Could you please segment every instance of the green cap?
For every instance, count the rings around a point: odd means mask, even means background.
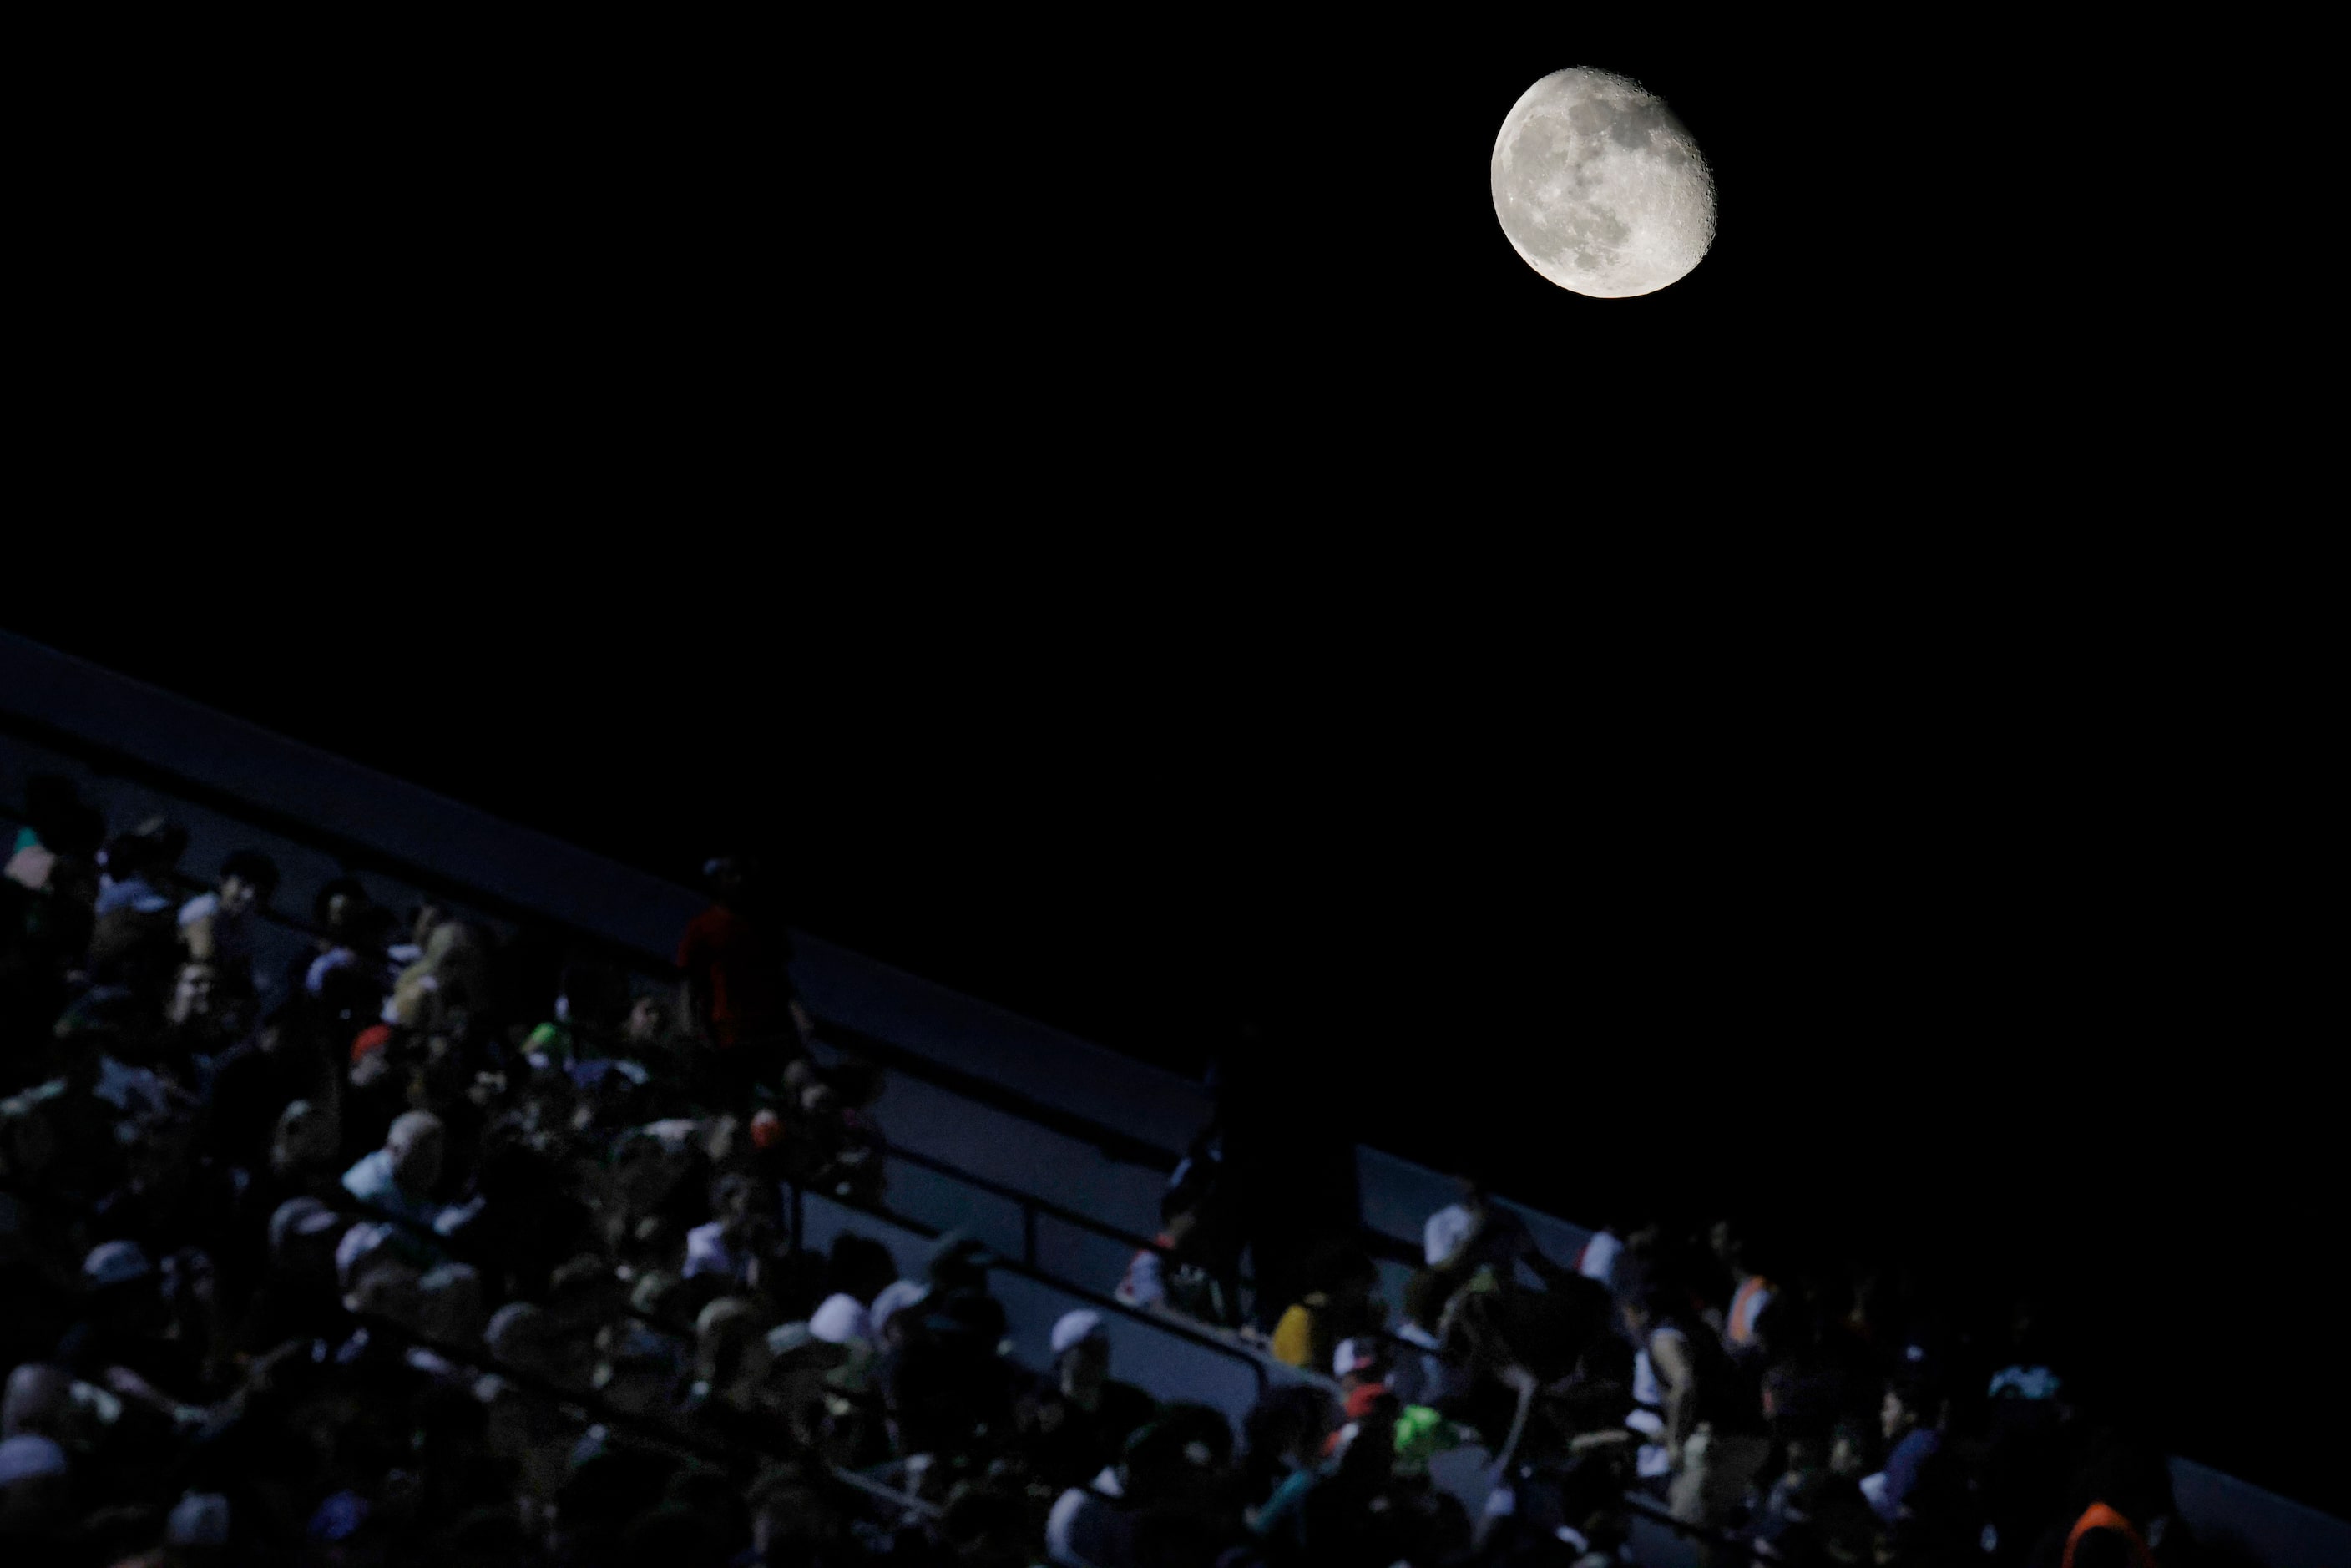
[[[1405,1406],[1396,1418],[1394,1433],[1397,1469],[1411,1473],[1424,1470],[1433,1455],[1458,1448],[1462,1443],[1458,1426],[1430,1406],[1414,1405]]]

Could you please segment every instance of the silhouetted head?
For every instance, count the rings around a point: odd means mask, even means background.
[[[402,1190],[414,1196],[428,1193],[439,1183],[445,1154],[446,1135],[441,1118],[427,1111],[413,1111],[400,1116],[392,1124],[383,1146],[390,1158],[392,1177]]]

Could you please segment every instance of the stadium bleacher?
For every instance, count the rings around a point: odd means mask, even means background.
[[[1204,1088],[814,939],[801,939],[796,979],[819,1025],[818,1061],[862,1057],[888,1070],[873,1114],[890,1137],[886,1204],[865,1207],[793,1188],[793,1241],[820,1251],[846,1232],[880,1239],[906,1278],[919,1277],[936,1237],[952,1230],[977,1237],[1005,1260],[991,1281],[1018,1360],[1050,1365],[1052,1327],[1076,1309],[1102,1313],[1118,1375],[1160,1399],[1205,1402],[1239,1426],[1269,1388],[1299,1383],[1332,1387],[1329,1376],[1285,1364],[1259,1340],[1127,1309],[1107,1292],[1153,1227],[1170,1168],[1211,1107]],[[189,831],[183,867],[207,871],[235,849],[260,848],[284,876],[256,970],[280,974],[316,937],[304,918],[319,888],[356,873],[381,904],[403,908],[431,901],[494,933],[542,925],[626,967],[642,993],[669,988],[675,933],[702,905],[698,896],[13,637],[0,634],[0,825],[12,829],[33,775],[70,777],[113,823],[162,814]],[[2181,1458],[2169,1466],[2180,1516],[2198,1539],[2272,1564],[2351,1561],[2351,1535],[2339,1521]],[[1357,1153],[1365,1239],[1378,1256],[1384,1296],[1399,1314],[1428,1216],[1455,1199],[1449,1177],[1366,1147]],[[1633,1517],[1635,1552],[1659,1568],[1694,1559],[1706,1537],[1672,1528],[1645,1498]],[[1489,1455],[1473,1446],[1443,1459],[1440,1479],[1475,1516],[1488,1502]],[[1550,1259],[1574,1258],[1590,1231],[1506,1200]],[[929,1506],[862,1477],[879,1505],[919,1512]]]

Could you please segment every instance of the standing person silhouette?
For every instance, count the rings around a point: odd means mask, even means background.
[[[1351,1106],[1331,1103],[1329,1075],[1293,1040],[1255,1025],[1244,1025],[1238,1048],[1219,1062],[1218,1124],[1222,1132],[1222,1180],[1230,1184],[1230,1211],[1239,1241],[1249,1251],[1255,1289],[1252,1320],[1269,1334],[1286,1309],[1311,1287],[1306,1271],[1333,1247],[1353,1242],[1361,1229]]]
[[[771,883],[756,861],[726,855],[706,862],[704,875],[714,903],[687,925],[676,956],[692,1035],[703,1044],[701,1073],[708,1089],[728,1105],[747,1102],[759,1085],[774,1091],[788,1062],[803,1054],[812,1026],[791,981],[792,943]]]

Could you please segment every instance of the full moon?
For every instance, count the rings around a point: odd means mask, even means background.
[[[1639,296],[1665,287],[1691,271],[1708,250],[1715,228],[1714,178],[1691,137],[1663,101],[1630,79],[1596,69],[1579,68],[1552,73],[1531,86],[1505,117],[1491,156],[1491,190],[1500,227],[1517,253],[1543,277],[1574,292],[1601,298]]]

